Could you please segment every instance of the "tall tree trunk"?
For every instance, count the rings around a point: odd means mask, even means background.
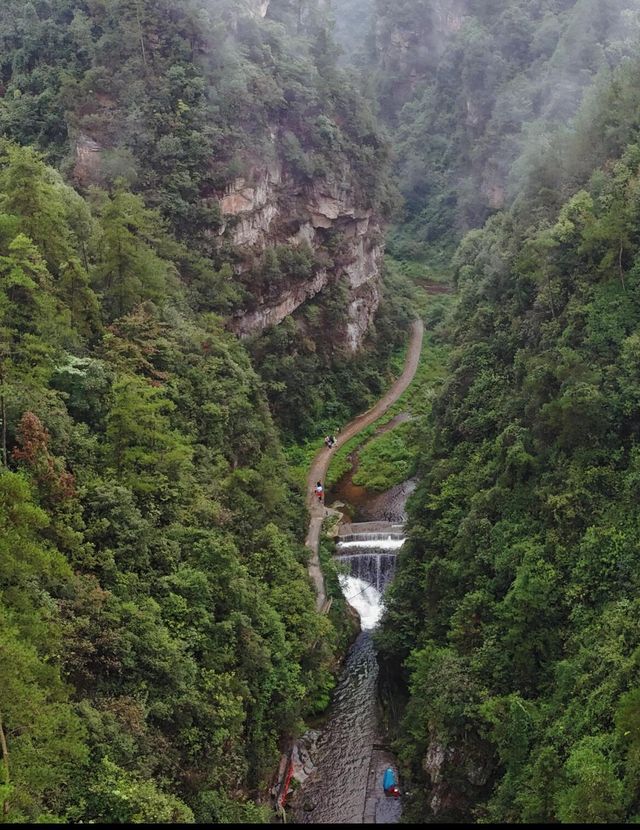
[[[2,716],[0,713],[0,747],[2,751],[2,756],[4,776],[4,784],[8,786],[10,783],[9,755],[2,720]],[[2,811],[5,816],[9,813],[9,802],[7,797],[3,803]]]
[[[619,272],[622,286],[625,293],[626,293],[626,287],[624,277],[624,273],[622,265],[623,253],[623,245],[621,242],[620,247],[618,260]]]
[[[1,424],[2,462],[5,467],[8,467],[7,446],[7,428],[6,407],[5,388],[4,367],[0,365],[0,414]]]

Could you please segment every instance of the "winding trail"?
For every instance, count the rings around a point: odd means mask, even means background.
[[[307,478],[307,504],[311,518],[306,542],[306,546],[312,551],[308,569],[316,591],[316,606],[318,611],[322,611],[326,605],[326,592],[318,555],[320,534],[324,518],[332,514],[315,496],[313,490],[317,481],[324,483],[333,452],[382,416],[398,399],[408,387],[414,378],[420,359],[424,334],[424,326],[421,320],[413,322],[405,365],[402,373],[385,395],[371,408],[351,421],[340,433],[336,443],[332,449],[325,447],[318,452],[311,465]]]

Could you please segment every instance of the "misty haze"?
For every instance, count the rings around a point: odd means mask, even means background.
[[[0,824],[634,824],[640,813],[640,0],[1,0],[0,5]]]

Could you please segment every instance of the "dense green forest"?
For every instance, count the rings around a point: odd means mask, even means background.
[[[292,321],[243,345],[228,329],[228,316],[250,306],[252,290],[309,274],[315,255],[329,268],[331,252],[274,245],[249,263],[223,233],[218,197],[251,161],[280,147],[289,176],[302,183],[340,173],[361,205],[385,213],[387,152],[365,101],[339,70],[323,18],[314,12],[298,17],[296,4],[275,1],[268,21],[236,2],[197,0],[7,0],[0,9],[0,612],[0,815],[8,822],[198,822],[265,821],[270,814],[263,802],[279,758],[280,742],[302,729],[303,719],[325,708],[349,626],[336,603],[330,616],[318,614],[306,570],[304,495],[288,470],[280,438],[318,431],[366,404],[386,381],[388,356],[401,339],[407,312],[388,299],[344,389],[347,359],[338,339],[315,349],[312,332],[326,334],[341,314],[339,283],[302,310],[304,331]],[[100,146],[100,169],[79,166],[78,147]]]
[[[419,311],[441,338],[418,374],[426,387],[432,361],[445,377],[434,401],[417,387],[413,423],[363,452],[362,476],[376,487],[398,482],[388,470],[417,471],[421,481],[409,504],[408,535],[378,640],[384,672],[402,705],[395,738],[408,821],[613,823],[640,821],[640,604],[638,600],[640,435],[640,7],[636,0],[326,0],[5,0],[0,6],[0,821],[23,823],[259,823],[271,820],[267,794],[283,748],[326,708],[353,629],[324,543],[332,613],[319,614],[307,572],[306,513],[298,473],[312,443],[370,405],[388,384],[412,316]],[[356,355],[344,345],[351,299],[343,271],[362,222],[381,252],[383,230],[392,220],[391,262],[374,322]],[[244,217],[222,211],[224,198],[256,200],[271,188],[292,204],[253,246],[236,241]],[[337,275],[277,325],[236,337],[236,322],[327,273]],[[434,261],[453,274],[458,298],[425,314],[406,276],[433,277]],[[312,245],[295,235],[310,219],[301,195],[315,190],[330,205],[316,220]],[[341,198],[350,223],[332,225],[330,215]]]
[[[327,619],[317,615],[304,568],[302,500],[291,484],[260,383],[244,350],[214,314],[192,315],[169,254],[177,244],[163,234],[159,217],[130,192],[97,193],[85,202],[31,151],[5,142],[0,156],[1,379],[4,466],[0,474],[2,541],[1,597],[2,727],[8,746],[9,771],[1,789],[9,820],[54,818],[77,821],[217,821],[260,814],[234,801],[262,783],[277,756],[277,735],[296,729],[301,716],[315,708],[331,684],[330,670],[338,635]]]
[[[612,70],[636,53],[640,27],[640,4],[634,0],[522,0],[478,2],[471,0],[377,0],[375,7],[375,35],[369,49],[369,67],[376,75],[381,115],[393,130],[398,183],[405,199],[405,220],[392,239],[392,250],[401,257],[432,255],[440,247],[450,253],[466,230],[480,226],[493,211],[510,205],[533,175],[540,157],[548,154],[550,137],[566,130],[586,94],[610,83]]]
[[[411,505],[410,540],[403,553],[380,640],[388,672],[404,672],[408,696],[397,744],[412,797],[408,814],[411,820],[548,823],[635,822],[640,814],[638,767],[640,740],[640,641],[638,589],[640,526],[638,522],[640,263],[639,205],[640,169],[640,63],[627,61],[581,112],[573,132],[556,139],[512,207],[465,237],[453,260],[460,300],[447,327],[454,348],[449,377],[422,428],[420,463],[422,481]]]
[[[42,0],[6,0],[0,13],[1,75],[3,86],[0,127],[4,135],[20,143],[35,145],[67,172],[73,173],[75,142],[84,135],[96,140],[106,153],[99,177],[107,185],[121,178],[164,216],[173,231],[203,254],[230,254],[215,243],[221,219],[216,194],[239,175],[245,174],[252,160],[269,158],[274,152],[274,130],[292,171],[307,179],[325,176],[345,165],[350,184],[370,205],[385,201],[386,178],[381,174],[386,151],[367,107],[345,75],[334,68],[336,53],[324,16],[311,5],[301,20],[294,0],[271,0],[267,21],[242,10],[260,4],[233,0]]]
[[[170,234],[183,245],[170,252],[187,292],[189,305],[197,312],[241,316],[262,300],[340,261],[341,235],[329,231],[324,246],[313,252],[287,245],[285,228],[264,253],[239,250],[230,239],[233,223],[220,215],[220,197],[239,176],[250,176],[255,166],[280,161],[293,191],[337,177],[359,206],[386,215],[396,200],[387,173],[388,148],[355,81],[335,67],[339,48],[333,44],[325,11],[287,0],[272,0],[267,20],[250,11],[261,4],[231,0],[43,0],[34,3],[10,0],[0,8],[1,85],[0,132],[13,141],[38,148],[85,196],[92,185],[112,192],[118,188],[141,196],[146,206],[158,212]],[[303,412],[299,429],[283,422],[291,437],[300,438],[314,418],[338,424],[368,401],[384,383],[384,353],[402,341],[395,310],[387,303],[383,314],[392,322],[371,333],[367,349],[355,369],[354,395],[339,379],[345,359],[337,337],[330,347],[312,350],[296,325],[289,357],[290,368],[265,366],[268,393],[278,418],[277,389],[298,391]],[[338,327],[340,285],[316,298],[315,331],[327,331],[326,320]],[[100,148],[99,165],[81,155],[87,144]],[[265,344],[256,343],[258,370],[262,367],[261,353],[273,344],[267,331]],[[123,309],[130,310],[138,297],[123,298]],[[328,404],[318,412],[318,400]],[[300,373],[307,379],[300,388]],[[308,319],[300,327],[307,333]]]

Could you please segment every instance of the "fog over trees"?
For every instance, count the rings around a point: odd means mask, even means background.
[[[328,554],[324,563],[332,606],[319,614],[307,567],[304,473],[318,443],[385,392],[402,362],[405,333],[416,313],[426,319],[428,351],[418,375],[416,416],[366,457],[360,474],[395,483],[398,469],[420,479],[409,505],[408,536],[376,641],[394,695],[392,733],[408,822],[635,823],[640,819],[640,90],[640,1],[620,0],[6,0],[0,3],[0,821],[18,823],[267,823],[273,819],[269,791],[283,750],[326,710],[354,628]],[[356,261],[355,278],[371,278],[372,321],[355,356],[348,346],[349,312],[367,306],[344,275]],[[237,322],[294,297],[295,312],[241,340]],[[453,287],[449,313],[424,291]],[[425,384],[434,353],[439,363],[437,392]]]
[[[547,155],[551,136],[573,134],[572,120],[583,105],[610,83],[615,68],[635,58],[640,32],[640,3],[630,0],[528,0],[521,2],[474,2],[467,0],[371,0],[366,4],[353,0],[335,1],[332,10],[339,21],[338,33],[344,29],[365,38],[359,50],[347,39],[346,50],[361,65],[365,53],[368,72],[375,75],[381,117],[393,134],[396,149],[398,182],[406,202],[406,221],[396,241],[400,255],[410,255],[445,244],[450,249],[467,229],[482,225],[491,212],[509,205],[538,174],[539,159]]]
[[[380,113],[393,138],[399,186],[407,202],[390,247],[396,256],[452,264],[459,302],[442,332],[452,348],[450,372],[418,437],[421,483],[410,505],[409,541],[403,550],[379,641],[389,677],[403,676],[402,692],[408,695],[395,744],[410,793],[405,814],[408,821],[526,823],[635,822],[640,814],[638,755],[640,681],[639,572],[640,533],[636,468],[640,443],[638,368],[640,249],[638,197],[640,182],[640,60],[638,50],[638,4],[631,2],[379,2],[374,9],[375,47],[368,57],[377,74]]]

